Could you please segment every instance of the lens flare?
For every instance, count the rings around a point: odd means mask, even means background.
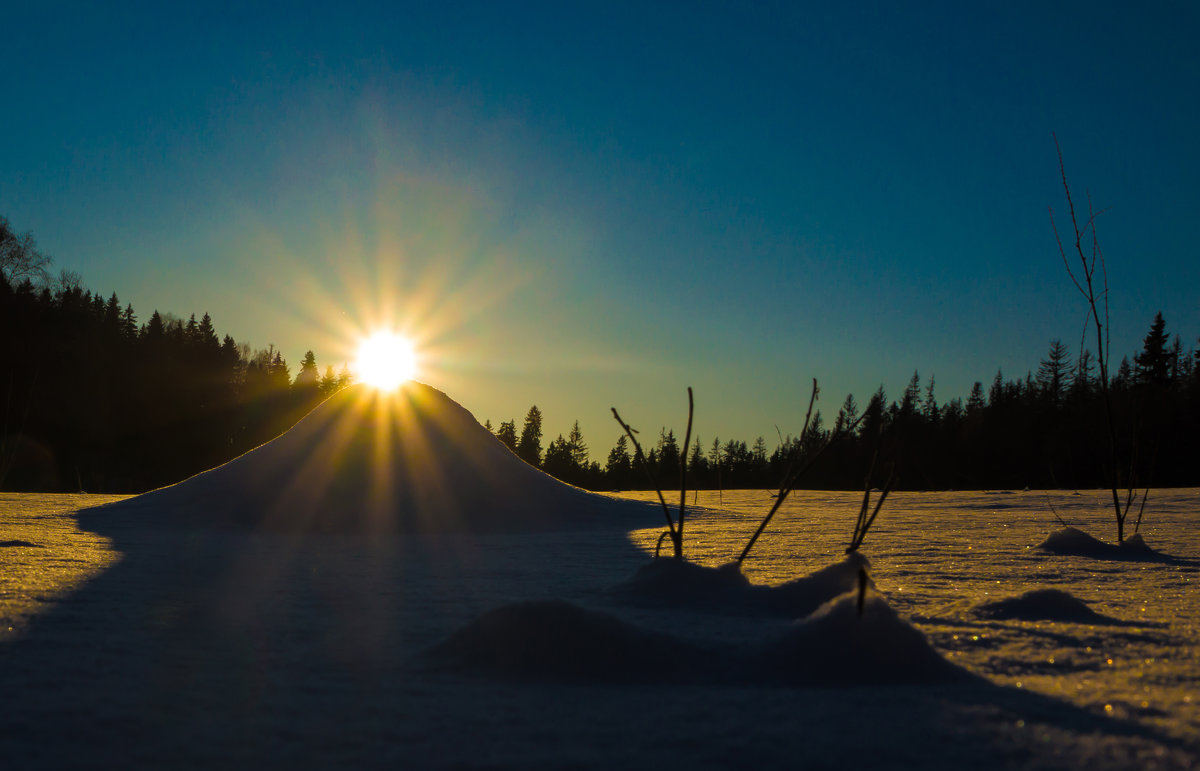
[[[411,341],[404,337],[391,332],[377,332],[364,340],[359,347],[355,368],[359,381],[384,391],[392,391],[416,375],[416,354]]]

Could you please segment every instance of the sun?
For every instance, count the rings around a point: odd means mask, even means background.
[[[401,335],[385,331],[378,332],[363,340],[359,347],[355,368],[359,381],[384,391],[391,391],[416,375],[416,354],[412,342]]]

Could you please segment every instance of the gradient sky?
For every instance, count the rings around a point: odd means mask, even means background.
[[[407,329],[424,348],[424,379],[493,424],[541,407],[548,441],[578,419],[599,462],[619,435],[610,406],[651,436],[664,424],[683,432],[687,385],[696,388],[698,436],[744,439],[799,431],[812,377],[821,380],[823,413],[831,419],[848,391],[863,405],[880,384],[895,399],[917,369],[943,402],[996,374],[1023,378],[1058,337],[1077,352],[1085,311],[1059,259],[1047,208],[1066,216],[1052,134],[1057,131],[1075,193],[1106,209],[1098,226],[1109,269],[1114,354],[1134,353],[1159,309],[1190,350],[1200,334],[1200,263],[1196,254],[1200,13],[1194,3],[995,3],[854,4],[604,3],[353,3],[241,3],[210,9],[154,4],[38,2],[7,10],[0,59],[0,212],[94,291],[131,303],[142,322],[156,309],[183,317],[210,312],[218,331],[259,348],[274,343],[294,367],[311,347],[321,367],[351,358],[354,336],[386,320]]]

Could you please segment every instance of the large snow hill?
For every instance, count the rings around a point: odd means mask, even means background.
[[[623,524],[633,527],[652,525],[655,510],[645,504],[596,495],[562,483],[520,460],[455,401],[428,385],[412,382],[389,394],[360,385],[347,388],[330,397],[283,435],[221,466],[172,485],[91,511],[110,526],[122,515],[166,525],[233,527],[292,532],[370,533],[374,534],[459,531],[490,532],[543,530]]]

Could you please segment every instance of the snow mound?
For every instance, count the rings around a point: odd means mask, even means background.
[[[685,673],[703,671],[699,663],[706,655],[700,648],[670,635],[646,630],[608,614],[589,610],[558,599],[508,604],[484,614],[429,651],[428,658],[436,667],[514,679],[609,682],[637,682],[691,679]]]
[[[1092,610],[1085,602],[1065,591],[1057,589],[1041,589],[1027,592],[1018,596],[983,603],[975,607],[973,612],[977,615],[993,619],[1040,620],[1085,623],[1110,623],[1116,620]]]
[[[971,674],[940,657],[921,632],[902,619],[881,597],[868,593],[861,617],[858,612],[858,594],[854,591],[826,603],[809,618],[795,623],[781,636],[762,643],[748,642],[709,648],[673,635],[648,630],[608,613],[589,610],[561,600],[532,601],[507,605],[487,612],[428,651],[424,657],[437,669],[509,679],[540,681],[626,683],[743,683],[797,686],[850,686],[884,684],[932,684],[974,679]]]
[[[683,560],[668,558],[658,558],[639,567],[632,579],[615,588],[612,593],[633,604],[652,606],[703,607],[724,606],[752,591],[752,587],[736,563],[728,563],[714,568]]]
[[[411,382],[390,394],[355,385],[336,393],[279,437],[221,466],[168,487],[88,511],[81,520],[102,514],[105,523],[113,523],[115,515],[139,515],[138,521],[169,525],[197,525],[302,532],[410,532],[555,530],[603,525],[644,526],[653,518],[653,506],[596,495],[562,483],[520,460],[455,401],[428,385]]]
[[[795,622],[783,636],[762,646],[750,659],[759,678],[771,682],[801,686],[843,686],[897,684],[932,684],[973,680],[976,676],[943,658],[933,647],[923,633],[906,621],[879,595],[868,592],[860,616],[858,592],[848,592],[826,603],[808,618]]]
[[[1157,554],[1154,550],[1146,544],[1140,533],[1137,533],[1125,539],[1120,545],[1121,548],[1131,553],[1138,553]]]
[[[631,580],[615,588],[612,593],[618,600],[639,606],[687,608],[736,615],[769,615],[798,618],[809,615],[831,599],[847,592],[857,591],[860,573],[869,570],[869,560],[856,550],[839,561],[800,578],[775,586],[753,585],[745,577],[735,562],[712,568],[680,560],[665,558],[656,559],[640,568]]]
[[[1146,544],[1140,534],[1135,534],[1116,545],[1101,541],[1083,531],[1073,527],[1065,527],[1052,533],[1037,547],[1041,550],[1056,554],[1119,560],[1154,560],[1162,556]]]

